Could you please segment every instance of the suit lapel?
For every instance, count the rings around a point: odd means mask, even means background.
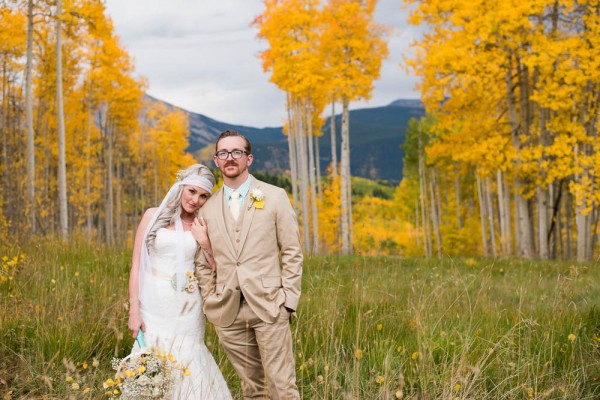
[[[226,210],[224,206],[225,202],[224,195],[224,191],[222,187],[216,194],[217,206],[217,210],[219,214],[217,219],[218,223],[218,230],[223,238],[229,251],[232,255],[236,255],[235,247],[226,227],[225,220],[225,212],[229,212],[229,210]]]
[[[247,237],[250,230],[256,209],[253,205],[251,197],[251,193],[253,189],[258,188],[260,184],[256,179],[257,178],[252,177],[252,180],[246,200],[244,204],[245,209],[243,210],[244,214],[242,231],[240,236],[241,244],[239,247],[239,251],[241,252],[244,246]]]

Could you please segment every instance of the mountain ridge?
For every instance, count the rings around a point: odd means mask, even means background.
[[[393,184],[398,184],[402,177],[402,167],[404,152],[401,146],[404,142],[408,121],[412,118],[418,118],[424,114],[424,109],[420,100],[412,99],[397,99],[385,106],[350,110],[350,136],[351,174],[371,179],[388,181]],[[220,133],[227,129],[232,129],[248,137],[252,144],[254,157],[253,170],[281,175],[289,169],[288,145],[282,127],[271,127],[259,128],[222,122],[198,113],[194,113],[147,95],[150,100],[164,103],[168,107],[178,109],[186,113],[188,117],[190,134],[188,152],[193,153],[197,160],[211,165],[214,142]],[[330,117],[328,117],[322,129],[323,135],[318,138],[319,154],[321,172],[325,173],[331,161]],[[341,139],[341,114],[336,114],[336,138],[339,159],[339,146]]]

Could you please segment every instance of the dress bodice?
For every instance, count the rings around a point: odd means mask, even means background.
[[[157,230],[154,244],[149,252],[150,254],[150,264],[152,268],[163,273],[174,274],[176,267],[176,256],[178,235],[176,231],[165,228],[161,228]],[[195,254],[197,249],[197,242],[189,230],[184,233],[184,263],[186,270],[193,271]]]

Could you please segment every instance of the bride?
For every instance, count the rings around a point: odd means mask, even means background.
[[[180,172],[176,181],[158,208],[151,208],[146,211],[137,229],[134,246],[129,282],[130,309],[128,326],[134,338],[138,335],[138,330],[142,329],[146,346],[157,347],[173,355],[177,362],[190,371],[190,375],[177,380],[173,388],[172,399],[232,399],[223,377],[211,354],[204,343],[205,317],[202,311],[202,299],[194,274],[194,262],[196,251],[204,251],[206,256],[211,256],[210,244],[207,235],[201,250],[190,230],[197,211],[211,195],[215,179],[209,168],[200,164],[195,164]],[[132,350],[133,354],[141,350],[137,341]]]

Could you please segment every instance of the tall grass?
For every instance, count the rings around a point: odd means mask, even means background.
[[[318,257],[306,259],[300,308],[292,324],[295,346],[298,383],[303,399],[592,399],[600,397],[600,266],[554,262],[402,259],[398,258]],[[42,238],[25,247],[14,244],[0,246],[0,254],[9,260],[23,252],[26,258],[0,279],[0,395],[15,399],[105,398],[102,382],[114,373],[110,368],[110,359],[127,355],[134,340],[127,335],[127,279],[131,252],[78,242],[65,245]],[[236,398],[241,398],[240,382],[220,348],[213,330],[209,328],[205,340],[221,367]]]

